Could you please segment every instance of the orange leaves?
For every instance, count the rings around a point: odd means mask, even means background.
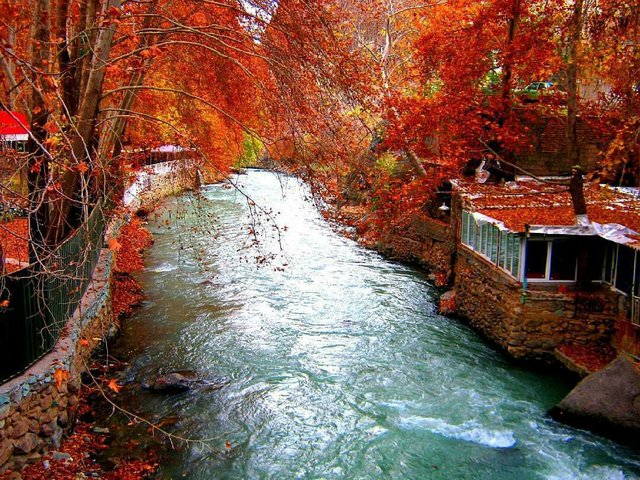
[[[121,250],[122,246],[117,239],[113,238],[108,241],[108,249],[114,252],[117,252]]]
[[[33,162],[30,167],[30,172],[33,173],[39,173],[42,167],[42,161],[40,160]]]
[[[50,134],[52,134],[56,133],[60,130],[56,122],[49,120],[43,127],[46,132]]]
[[[146,58],[152,58],[156,57],[161,54],[161,49],[155,45],[153,45],[153,46],[147,49],[143,50],[140,54],[141,57]]]
[[[3,224],[0,230],[0,243],[5,258],[11,258],[23,262],[28,262],[28,245],[29,231],[28,220],[20,218]],[[11,273],[21,268],[19,263],[12,262],[4,265],[5,273]]]
[[[57,389],[60,390],[64,382],[68,380],[69,378],[69,373],[66,369],[62,368],[58,368],[55,372],[54,374],[54,378]]]
[[[114,319],[117,320],[130,314],[134,306],[140,304],[144,297],[141,285],[129,274],[144,268],[142,250],[153,243],[153,239],[151,235],[141,224],[139,219],[135,218],[122,229],[120,238],[122,244],[115,239],[109,242],[109,248],[118,248],[118,256],[112,284],[113,292],[112,302]]]
[[[116,271],[122,273],[129,273],[143,269],[143,263],[142,250],[153,243],[153,239],[150,233],[141,225],[140,220],[133,218],[131,222],[122,228],[121,235],[119,240],[111,240],[109,243],[109,249],[117,249],[118,253],[118,257]]]
[[[89,167],[87,163],[83,161],[81,162],[79,162],[76,166],[76,170],[80,172],[80,173],[84,173],[88,171],[89,169]]]
[[[109,389],[116,393],[120,393],[122,386],[121,386],[117,383],[116,379],[110,379],[110,380],[107,386]]]
[[[140,285],[130,274],[122,273],[117,273],[114,277],[112,283],[113,292],[112,301],[113,316],[116,321],[131,314],[133,307],[140,304],[144,298],[143,292]]]
[[[0,302],[0,308],[8,308],[10,304],[10,301],[7,299],[6,299]]]
[[[609,363],[616,358],[616,352],[614,348],[609,345],[573,345],[563,344],[558,347],[559,351],[569,358],[575,363],[585,368],[590,372],[594,372],[602,369]]]

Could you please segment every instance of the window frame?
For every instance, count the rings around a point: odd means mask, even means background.
[[[574,284],[577,280],[577,272],[578,266],[576,262],[573,280],[558,280],[550,278],[553,253],[553,243],[562,239],[562,237],[550,238],[545,238],[527,239],[527,243],[547,242],[547,254],[546,259],[545,274],[544,278],[538,278],[526,277],[527,283],[552,284]],[[527,258],[525,258],[524,264],[522,267],[522,278],[525,278],[526,272]],[[528,257],[528,251],[526,256]]]
[[[514,279],[518,281],[522,278],[520,269],[523,263],[521,260],[523,256],[523,241],[516,233],[500,229],[495,223],[484,221],[477,221],[471,212],[462,209],[462,224],[460,230],[460,243],[473,252],[501,270]],[[506,245],[506,252],[502,252]]]

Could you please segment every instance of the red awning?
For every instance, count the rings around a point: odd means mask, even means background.
[[[27,135],[29,131],[28,128],[28,122],[26,117],[23,113],[14,112],[0,111],[0,136],[19,135]]]

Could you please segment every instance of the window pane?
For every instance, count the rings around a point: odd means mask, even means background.
[[[605,257],[604,274],[604,279],[606,283],[613,284],[613,276],[615,272],[615,261],[617,246],[611,243],[608,243]]]
[[[488,229],[488,224],[484,223],[482,223],[482,236],[481,253],[485,254],[485,256],[487,251],[488,237],[488,233],[489,227]]]
[[[475,250],[477,232],[476,234],[477,229],[477,226],[475,220],[470,214],[469,219],[469,244],[473,250],[474,248]]]
[[[526,262],[526,278],[546,278],[547,250],[548,249],[546,241],[527,241]]]
[[[462,243],[467,244],[468,246],[469,242],[468,236],[469,230],[469,225],[468,227],[469,219],[470,215],[465,211],[463,211],[462,220],[462,224],[461,239]]]
[[[617,269],[615,281],[615,287],[620,290],[626,293],[630,293],[633,279],[634,251],[629,247],[620,245],[618,249]]]
[[[605,262],[605,241],[601,239],[593,239],[595,240],[588,244],[588,264],[589,280],[594,281],[598,281],[603,280],[603,269]]]
[[[500,244],[499,263],[500,267],[504,269],[508,269],[507,262],[507,243],[508,235],[504,231],[500,233]]]
[[[634,295],[638,296],[639,294],[640,289],[639,285],[640,281],[640,255],[636,255],[635,271],[635,275],[634,286],[635,290]]]
[[[550,280],[575,280],[577,259],[578,246],[576,241],[554,241],[552,245]]]
[[[490,251],[490,258],[493,263],[497,265],[498,245],[498,235],[499,231],[498,228],[492,225],[490,234],[491,234],[490,248],[489,253]]]
[[[517,278],[519,278],[520,268],[520,264],[521,244],[520,239],[514,235],[512,237],[512,252],[513,256],[512,263],[512,267],[511,273]]]

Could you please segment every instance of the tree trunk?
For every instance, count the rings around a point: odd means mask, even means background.
[[[577,83],[578,69],[578,61],[583,21],[583,0],[575,0],[573,8],[573,12],[570,26],[569,41],[567,52],[567,123],[566,131],[567,149],[567,156],[568,160],[571,165],[580,165],[579,148],[577,134],[578,96],[578,87]]]
[[[138,91],[134,88],[125,91],[119,106],[119,111],[114,113],[114,117],[104,124],[108,125],[105,130],[107,133],[101,137],[101,144],[98,149],[99,154],[104,156],[111,154],[116,157],[120,154],[122,147],[122,138],[125,132],[126,118],[121,115],[126,115],[133,107]],[[149,70],[153,61],[153,57],[148,57],[143,59],[143,68],[132,73],[128,85],[131,87],[138,87],[143,85],[146,74]],[[141,47],[148,48],[163,40],[164,36],[155,35],[143,35],[142,40]],[[149,15],[144,18],[142,29],[145,30],[152,28],[156,16]],[[154,1],[149,10],[151,13],[155,13],[157,1]]]
[[[1,66],[7,80],[8,91],[7,100],[8,109],[13,111],[15,108],[15,103],[17,83],[15,77],[15,62],[8,56],[0,56],[0,62]],[[7,45],[5,46],[6,50],[12,52],[15,45],[15,31],[12,27],[7,27]]]
[[[46,83],[39,83],[45,76],[36,74],[32,80],[31,133],[27,147],[29,153],[28,172],[27,176],[30,208],[29,219],[29,227],[31,240],[29,244],[29,263],[36,265],[45,252],[45,239],[49,216],[48,205],[46,199],[46,190],[49,166],[48,152],[44,151],[42,146],[47,134],[44,127],[48,120],[49,114],[45,100]],[[31,63],[35,72],[45,72],[49,56],[49,18],[50,6],[48,0],[38,0],[35,4],[34,20],[32,33],[34,41],[31,56]]]
[[[407,157],[410,161],[415,171],[419,177],[424,178],[428,176],[426,171],[420,160],[411,150],[407,150],[406,153]]]
[[[94,140],[95,127],[97,120],[108,58],[112,47],[116,26],[112,23],[97,35],[95,44],[92,49],[94,53],[86,83],[86,88],[81,94],[81,99],[77,115],[76,129],[71,140],[72,156],[76,163],[84,161],[90,165],[95,145]],[[76,222],[70,216],[74,208],[86,208],[86,201],[88,192],[81,188],[86,182],[82,180],[90,178],[91,169],[85,173],[81,173],[77,168],[71,168],[64,173],[61,183],[62,196],[53,203],[53,211],[47,238],[48,244],[56,244],[64,238],[69,229],[74,227]],[[110,0],[107,8],[120,8],[122,0]]]
[[[57,26],[56,37],[58,40],[58,61],[60,73],[62,89],[63,109],[66,109],[66,114],[69,118],[76,114],[77,107],[77,95],[75,89],[76,84],[75,77],[76,68],[75,67],[75,62],[72,62],[71,53],[68,41],[67,20],[69,8],[69,0],[59,0],[56,16],[56,22]]]
[[[587,226],[589,222],[584,194],[583,176],[581,169],[577,168],[572,170],[572,175],[569,186],[575,217],[576,225]],[[589,252],[587,240],[583,240],[578,244],[577,259],[577,280],[576,285],[579,290],[584,290],[588,288],[591,282],[589,275]]]
[[[512,46],[516,35],[521,13],[521,0],[515,0],[509,20],[507,43],[507,55],[504,62],[503,69],[502,90],[503,108],[508,112],[511,106],[511,89],[513,54]]]
[[[569,186],[569,190],[571,195],[574,212],[576,217],[587,215],[586,201],[584,195],[583,177],[581,169],[576,168],[572,170],[572,175]]]

